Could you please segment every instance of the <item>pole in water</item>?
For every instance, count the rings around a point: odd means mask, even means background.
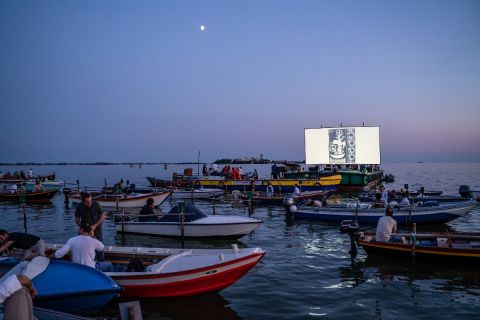
[[[214,216],[216,213],[216,204],[215,206],[216,200],[215,195],[213,192],[212,197],[213,213]]]
[[[24,221],[24,228],[26,234],[27,232],[27,226],[26,211],[25,204],[22,204],[23,215]]]

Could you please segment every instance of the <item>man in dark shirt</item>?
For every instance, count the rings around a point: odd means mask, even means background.
[[[143,221],[152,221],[154,217],[155,213],[153,210],[154,206],[154,199],[152,198],[148,198],[147,201],[146,205],[143,207],[142,208],[139,214],[139,216],[140,214],[139,221],[145,222]]]
[[[83,224],[87,224],[91,226],[95,238],[103,243],[102,224],[106,217],[106,215],[103,211],[101,207],[97,202],[93,200],[91,194],[87,193],[82,193],[81,198],[81,203],[77,207],[75,213],[75,217],[76,223],[79,227]],[[103,252],[97,251],[97,261],[103,261],[104,257]]]
[[[16,232],[9,233],[5,230],[0,230],[0,240],[2,244],[0,248],[0,253],[10,248],[15,248],[24,250],[24,258],[29,259],[39,255],[41,256],[45,256],[45,242],[40,238],[34,235],[24,233],[20,233]]]

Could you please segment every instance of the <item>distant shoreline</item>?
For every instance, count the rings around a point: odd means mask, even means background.
[[[211,164],[211,162],[117,162],[80,162],[76,163],[72,162],[47,162],[43,163],[29,162],[24,162],[10,163],[0,162],[0,166],[71,166],[79,165],[88,166],[100,166],[123,165],[130,165],[134,166],[143,165],[182,165]],[[219,164],[270,164],[263,162],[238,162],[220,163],[216,162]],[[282,160],[280,161],[275,161],[269,162],[273,164],[274,162],[278,164],[285,163],[294,163],[303,164],[305,161],[290,161]]]

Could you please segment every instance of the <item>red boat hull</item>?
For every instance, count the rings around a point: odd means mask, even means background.
[[[112,275],[112,278],[118,282],[125,290],[122,292],[122,296],[129,297],[143,297],[148,298],[189,296],[219,291],[233,284],[253,267],[263,257],[264,253],[256,253],[247,257],[208,267],[189,271],[164,274],[141,275],[127,276],[118,276]]]

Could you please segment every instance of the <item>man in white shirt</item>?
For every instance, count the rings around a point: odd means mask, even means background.
[[[379,188],[379,191],[381,195],[381,199],[386,205],[388,202],[388,194],[383,185],[382,184]]]
[[[0,283],[0,303],[4,303],[3,319],[31,320],[36,319],[33,314],[33,307],[32,298],[36,296],[36,291],[30,279],[24,275],[10,275]]]
[[[402,192],[402,200],[397,204],[400,206],[409,206],[411,205],[410,201],[408,197],[408,195],[405,191],[403,194]]]
[[[392,234],[397,232],[397,222],[392,218],[393,214],[393,208],[389,207],[387,207],[385,214],[385,216],[381,217],[378,222],[376,230],[375,239],[376,241],[381,242],[389,242]]]
[[[298,197],[300,194],[301,193],[298,185],[299,184],[295,184],[295,189],[294,187],[293,195],[294,197]]]
[[[70,238],[64,246],[55,252],[55,258],[61,258],[71,251],[71,260],[72,262],[81,264],[96,268],[102,271],[107,272],[113,271],[113,265],[109,262],[95,262],[96,251],[103,251],[104,247],[103,243],[92,237],[93,234],[91,226],[87,224],[81,224],[79,234],[80,235]]]

